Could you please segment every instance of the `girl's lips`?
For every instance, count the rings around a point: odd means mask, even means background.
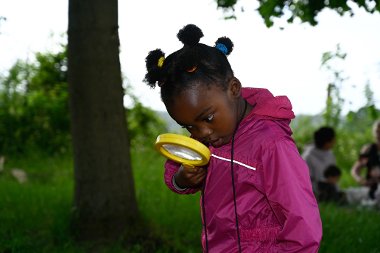
[[[222,138],[218,138],[218,139],[210,141],[209,143],[214,147],[217,148],[223,145],[223,140]]]

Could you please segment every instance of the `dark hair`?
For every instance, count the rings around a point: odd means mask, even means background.
[[[339,176],[341,175],[341,171],[340,168],[335,165],[332,165],[328,166],[324,172],[324,177],[326,178]]]
[[[151,50],[146,58],[146,64],[147,72],[143,81],[153,88],[157,85],[161,88],[161,99],[166,104],[173,102],[173,97],[186,89],[193,87],[198,84],[207,85],[213,84],[217,85],[226,90],[229,81],[233,76],[233,72],[226,56],[232,52],[233,44],[231,40],[226,37],[222,37],[217,40],[214,47],[199,43],[200,39],[203,35],[202,31],[196,25],[190,24],[184,27],[178,32],[177,37],[184,45],[182,48],[172,53],[166,58],[161,49]]]
[[[316,147],[319,148],[323,148],[324,145],[328,142],[332,141],[335,137],[336,135],[334,130],[332,127],[328,127],[326,126],[320,128],[316,131],[314,133],[314,142]]]

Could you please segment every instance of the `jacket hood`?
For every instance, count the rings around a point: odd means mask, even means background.
[[[262,116],[266,116],[274,118],[292,120],[295,116],[292,110],[292,105],[288,97],[284,96],[274,96],[269,90],[262,88],[242,88],[242,95],[247,101],[249,103],[254,106],[251,113]]]

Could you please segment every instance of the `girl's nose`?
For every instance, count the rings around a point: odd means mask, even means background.
[[[213,132],[211,128],[207,127],[202,127],[201,129],[200,127],[199,135],[200,133],[200,138],[203,140],[208,140],[210,136]]]

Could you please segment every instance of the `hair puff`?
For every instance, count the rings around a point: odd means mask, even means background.
[[[178,32],[177,37],[185,46],[193,46],[197,44],[203,36],[203,33],[200,28],[193,24],[189,24],[184,27]]]
[[[151,51],[150,51],[147,57],[146,58],[146,64],[147,72],[144,80],[147,84],[153,88],[156,86],[156,83],[161,81],[162,71],[162,67],[159,66],[159,61],[161,57],[165,57],[165,55],[162,51],[161,49],[156,49]]]
[[[222,44],[226,47],[227,51],[226,53],[225,51],[225,55],[229,55],[232,51],[233,50],[233,46],[234,46],[232,41],[227,37],[220,37],[220,39],[219,37],[215,43],[215,45]]]

